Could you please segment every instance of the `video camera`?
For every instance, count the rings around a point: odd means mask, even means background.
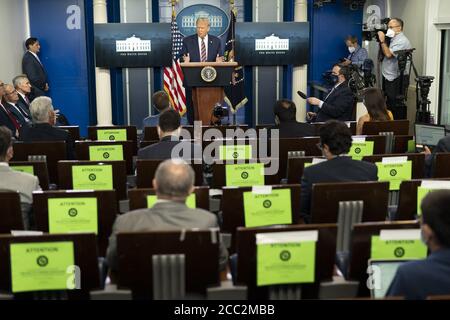
[[[376,39],[377,42],[380,42],[378,35],[378,32],[382,31],[385,35],[386,34],[388,30],[388,24],[391,19],[389,18],[383,18],[385,19],[381,19],[379,24],[377,24],[369,25],[368,23],[364,23],[363,25],[362,36],[363,41],[371,41],[375,39]]]

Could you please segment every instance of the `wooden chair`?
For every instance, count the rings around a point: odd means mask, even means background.
[[[49,175],[47,167],[47,163],[43,161],[9,161],[9,166],[13,168],[16,167],[20,168],[21,167],[30,167],[30,165],[33,169],[33,174],[38,177],[39,180],[39,184],[43,190],[48,190],[49,188]]]
[[[111,165],[112,167],[113,188],[116,192],[118,200],[126,200],[126,178],[127,180],[126,171],[126,165],[125,161],[111,161],[107,162],[93,161],[60,161],[58,164],[59,181],[59,185],[60,189],[71,190],[73,189],[73,183],[72,168],[75,166],[81,166],[104,165]]]
[[[392,121],[377,121],[365,122],[363,126],[363,135],[378,135],[384,132],[392,132],[396,136],[405,135],[409,135],[409,120],[396,120]]]
[[[131,288],[134,299],[170,299],[160,292],[164,290],[168,292],[172,289],[168,283],[172,283],[176,287],[185,287],[185,293],[205,296],[207,287],[219,285],[219,231],[205,230],[196,231],[184,230],[182,231],[166,231],[139,233],[118,233],[117,238],[118,276],[118,288]],[[176,260],[176,262],[161,263],[163,259],[162,255],[176,255],[177,259],[168,257],[167,260]],[[167,271],[172,270],[185,270],[172,275]],[[166,267],[157,272],[157,267],[163,267],[162,263]],[[179,256],[184,254],[184,260]]]
[[[117,203],[115,191],[69,191],[60,190],[56,191],[33,192],[33,210],[36,221],[37,230],[49,232],[49,228],[48,203],[49,199],[54,199],[59,198],[63,199],[72,198],[96,198],[97,200],[98,227],[97,240],[99,255],[104,258],[108,244],[108,240],[112,230],[112,226],[116,217],[119,213]]]
[[[421,227],[417,221],[403,221],[401,222],[380,222],[355,224],[353,228],[351,240],[351,249],[348,279],[360,282],[359,292],[359,296],[366,297],[370,296],[369,290],[367,287],[366,283],[368,276],[367,272],[368,262],[370,258],[371,246],[371,238],[375,235],[379,235],[381,230],[390,229],[416,229]]]
[[[50,298],[58,297],[58,293],[64,298],[71,300],[89,299],[89,291],[100,288],[100,280],[98,264],[96,241],[94,234],[61,234],[55,235],[27,236],[21,237],[6,235],[0,235],[0,264],[0,290],[12,293],[10,251],[10,245],[14,244],[39,243],[68,242],[72,242],[74,247],[74,264],[78,267],[81,272],[81,278],[80,289],[72,290],[46,291],[39,291],[20,293],[15,293],[16,299],[37,299],[48,300]],[[70,277],[69,273],[66,277]]]
[[[156,195],[155,190],[153,189],[148,188],[144,189],[130,189],[128,192],[128,198],[130,202],[130,210],[134,210],[138,209],[147,208],[147,196],[152,195]],[[209,211],[209,186],[203,186],[201,187],[195,187],[194,191],[196,198],[196,207]]]
[[[321,183],[313,185],[311,201],[311,215],[312,223],[336,223],[338,219],[339,206],[339,202],[346,201],[363,201],[362,222],[377,221],[386,221],[388,205],[389,187],[389,182],[347,182],[345,183]]]
[[[22,216],[20,197],[19,192],[6,191],[0,190],[0,202],[2,205],[2,210],[0,210],[0,233],[9,233],[13,230],[24,230],[24,224]]]
[[[122,146],[123,153],[121,160],[126,160],[127,175],[134,175],[133,166],[133,141],[77,141],[75,144],[75,149],[77,156],[77,160],[85,160],[90,161],[95,160],[90,158],[90,147],[113,146]],[[103,161],[109,161],[106,157]]]
[[[424,178],[425,172],[425,154],[414,154],[407,153],[403,154],[378,155],[363,157],[363,161],[365,161],[373,163],[382,162],[383,158],[402,157],[407,157],[408,161],[412,161],[412,179],[420,179]]]
[[[322,224],[320,225],[295,225],[279,227],[271,227],[249,228],[238,227],[236,234],[236,249],[238,261],[237,266],[237,275],[236,284],[241,285],[246,285],[248,288],[248,299],[266,300],[269,296],[269,287],[258,287],[257,283],[256,238],[256,234],[316,230],[318,231],[318,241],[316,245],[315,278],[315,282],[311,284],[301,284],[302,299],[318,299],[320,282],[332,280],[335,262],[336,240],[337,228],[335,224]]]
[[[137,188],[152,188],[152,181],[154,177],[157,167],[165,160],[139,160],[139,158],[136,162],[136,184]],[[199,186],[203,185],[203,169],[201,163],[194,163],[194,160],[191,160],[191,166],[193,167],[195,174],[195,186]]]
[[[56,141],[52,142],[15,142],[13,146],[14,152],[14,157],[10,160],[15,161],[28,161],[30,156],[38,156],[42,155],[46,157],[47,168],[48,168],[50,182],[56,184],[58,180],[58,174],[57,165],[58,161],[67,159],[67,154],[66,143],[63,141]]]
[[[65,130],[69,132],[70,136],[73,141],[80,140],[80,131],[79,126],[58,126],[58,128]]]
[[[449,167],[450,159],[450,153],[437,153],[434,162],[433,178],[450,178],[450,165]]]

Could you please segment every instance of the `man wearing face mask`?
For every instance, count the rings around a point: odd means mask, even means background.
[[[355,36],[348,36],[345,41],[349,51],[349,55],[341,64],[341,66],[347,66],[352,64],[357,66],[361,69],[362,66],[365,60],[368,59],[368,53],[366,49],[359,46],[357,37]]]
[[[422,211],[421,226],[422,239],[429,249],[429,256],[425,259],[405,263],[399,267],[386,296],[402,296],[408,299],[425,299],[430,296],[450,295],[450,216],[448,211],[450,207],[450,190],[441,190],[429,193],[422,202],[421,207]]]
[[[402,108],[397,106],[397,96],[404,95],[409,84],[409,68],[407,65],[403,81],[403,86],[401,89],[401,82],[400,72],[398,64],[398,56],[395,52],[412,48],[410,42],[403,32],[404,22],[398,18],[394,18],[389,21],[388,28],[386,35],[382,32],[378,32],[381,50],[384,57],[383,59],[381,68],[383,77],[383,90],[387,98],[387,105],[390,110],[392,110],[395,120],[406,119],[408,113]],[[391,38],[390,44],[386,44],[386,37]]]
[[[317,113],[313,112],[307,112],[307,120],[311,122],[325,122],[329,120],[352,121],[355,98],[351,90],[348,85],[348,80],[351,74],[349,67],[342,67],[337,64],[333,66],[332,75],[334,78],[335,86],[332,88],[323,101],[317,98],[313,97],[308,98],[307,101],[309,104],[318,108]]]

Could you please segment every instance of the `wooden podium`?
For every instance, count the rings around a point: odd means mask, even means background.
[[[224,94],[223,87],[230,85],[234,69],[238,66],[238,62],[191,62],[187,63],[181,63],[184,76],[184,86],[192,88],[192,96],[194,111],[194,120],[198,121],[202,121],[202,125],[209,125],[217,120],[212,114],[215,104],[223,102]]]

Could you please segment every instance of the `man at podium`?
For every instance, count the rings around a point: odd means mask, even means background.
[[[196,20],[196,29],[197,33],[193,35],[185,37],[183,40],[183,44],[181,52],[184,62],[223,62],[223,54],[221,42],[218,37],[208,34],[210,27],[209,18],[201,17]]]

